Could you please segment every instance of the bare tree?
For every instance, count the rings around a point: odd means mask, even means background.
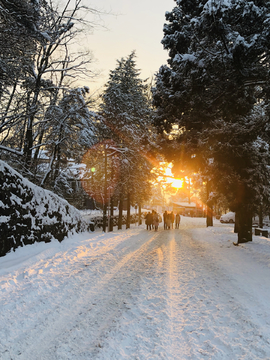
[[[71,90],[74,82],[80,78],[86,79],[94,75],[89,66],[92,62],[91,52],[77,53],[71,53],[75,39],[80,33],[85,22],[81,15],[87,11],[95,12],[95,10],[85,7],[81,0],[67,1],[62,9],[56,9],[52,2],[42,1],[38,2],[23,0],[23,6],[19,9],[19,2],[15,1],[11,4],[5,0],[0,0],[0,4],[3,8],[0,13],[0,42],[3,42],[5,29],[9,26],[10,22],[15,19],[13,30],[9,35],[14,44],[19,44],[19,34],[23,31],[25,43],[20,49],[18,45],[8,58],[8,46],[6,51],[2,50],[4,62],[2,74],[6,74],[1,77],[1,63],[0,67],[1,95],[0,116],[0,148],[3,157],[6,153],[21,155],[24,171],[30,171],[33,176],[36,172],[36,167],[39,149],[52,148],[52,143],[56,138],[49,134],[59,130],[55,116],[63,104],[63,100]],[[74,115],[75,108],[69,108],[70,113],[61,114],[57,116],[58,124]],[[56,153],[51,158],[52,164],[59,156],[59,145],[63,142],[57,138],[55,147]],[[13,71],[12,64],[18,62],[19,54],[23,60],[23,66]],[[13,75],[9,77],[5,68]],[[82,106],[86,107],[88,99]],[[75,109],[80,112],[79,105]]]

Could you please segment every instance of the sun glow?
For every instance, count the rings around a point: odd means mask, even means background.
[[[178,189],[183,187],[183,182],[185,182],[181,179],[172,179],[171,186],[175,188],[179,188]]]
[[[174,176],[172,172],[172,164],[167,164],[167,163],[165,164],[161,164],[164,165],[160,167],[160,170],[165,174],[161,176],[160,176],[159,180],[163,182],[165,186],[165,184],[169,185],[174,188],[179,189],[183,187],[184,183],[184,179],[174,178]]]

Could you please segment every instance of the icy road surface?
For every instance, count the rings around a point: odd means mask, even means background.
[[[23,248],[0,259],[0,360],[82,360],[161,359],[180,360],[184,359],[243,360],[270,359],[270,244],[267,238],[255,237],[253,242],[236,247],[231,244],[237,239],[232,226],[216,223],[216,227],[205,229],[205,219],[183,218],[179,230],[163,230],[161,226],[158,232],[147,231],[142,227],[108,233],[81,234],[60,243],[37,244]]]

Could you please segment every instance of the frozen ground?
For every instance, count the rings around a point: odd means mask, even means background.
[[[213,228],[205,228],[205,219],[182,218],[180,229],[164,231],[161,226],[158,232],[146,231],[144,226],[105,234],[101,232],[85,233],[65,240],[61,243],[37,244],[26,246],[0,259],[0,360],[82,360],[161,359],[180,360],[184,359],[243,360],[270,359],[270,243],[268,239],[256,236],[251,243],[233,246],[236,236],[231,225],[222,225],[217,222]]]

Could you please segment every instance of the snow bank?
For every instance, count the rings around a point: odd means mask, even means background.
[[[4,256],[7,252],[20,246],[42,241],[49,242],[54,238],[61,242],[68,234],[86,230],[86,224],[79,211],[63,199],[51,192],[35,185],[23,177],[17,172],[5,163],[0,160],[0,241],[0,256]]]

